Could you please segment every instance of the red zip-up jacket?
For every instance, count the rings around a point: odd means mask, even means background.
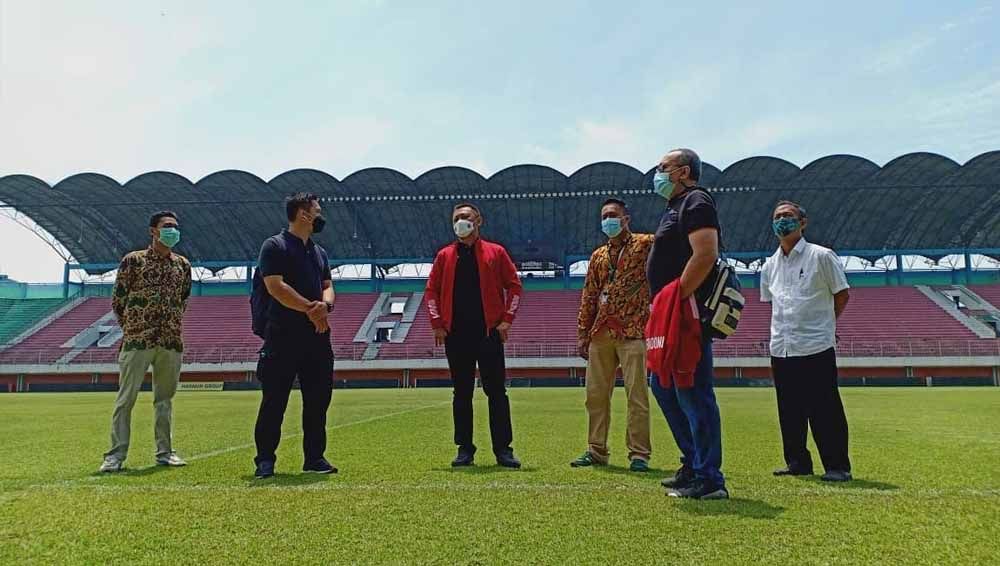
[[[515,267],[507,251],[500,245],[480,238],[473,245],[478,267],[482,300],[487,333],[502,322],[512,323],[520,304],[522,292],[522,286]],[[462,245],[459,241],[443,247],[437,254],[426,287],[428,313],[433,328],[444,328],[450,332],[453,319],[452,311],[455,275],[458,258],[457,246]]]
[[[694,384],[694,373],[701,357],[701,325],[698,313],[697,303],[693,295],[682,300],[679,277],[662,289],[655,297],[645,332],[647,347],[647,368],[657,374],[660,385],[666,388],[671,387],[671,382],[679,388],[692,388]]]

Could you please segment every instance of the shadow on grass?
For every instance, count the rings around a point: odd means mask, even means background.
[[[273,476],[265,479],[258,479],[252,474],[245,474],[240,476],[240,479],[247,482],[247,487],[275,487],[290,486],[288,487],[311,485],[334,480],[338,474],[293,473],[277,473]]]
[[[702,501],[687,499],[679,499],[675,500],[678,509],[689,514],[697,516],[735,516],[752,519],[759,519],[774,520],[785,511],[784,507],[775,506],[762,501],[739,498],[732,498],[727,500]]]
[[[615,465],[603,465],[599,466],[591,466],[590,468],[597,472],[614,475],[621,475],[639,479],[654,479],[658,480],[668,474],[665,470],[658,468],[651,467],[645,472],[635,472],[631,471],[626,467]]]
[[[887,491],[893,491],[901,489],[898,485],[883,482],[861,479],[856,479],[846,482],[829,482],[823,481],[817,476],[811,477],[797,477],[798,480],[804,483],[845,490],[856,489]]]
[[[497,465],[479,465],[475,466],[444,467],[432,468],[432,471],[439,472],[459,473],[471,475],[480,475],[502,473],[533,473],[537,472],[541,469],[533,466],[523,466],[518,469],[507,468]]]
[[[163,466],[154,465],[138,468],[124,468],[119,472],[114,472],[110,473],[97,471],[88,475],[89,479],[110,478],[118,477],[120,478],[143,477],[171,471],[175,471],[167,466]]]

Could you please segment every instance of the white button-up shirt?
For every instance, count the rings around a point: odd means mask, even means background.
[[[761,272],[760,292],[761,302],[772,302],[772,311],[770,333],[770,354],[779,358],[807,356],[822,352],[836,346],[836,323],[833,295],[849,288],[844,270],[835,253],[830,249],[807,242],[803,237],[786,257],[780,247],[765,263]]]

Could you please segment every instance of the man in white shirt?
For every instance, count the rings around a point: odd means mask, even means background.
[[[852,479],[848,448],[848,426],[839,392],[835,350],[836,340],[836,320],[844,310],[849,300],[849,288],[844,270],[835,253],[829,249],[805,241],[803,232],[808,222],[805,210],[796,203],[781,201],[773,212],[772,227],[780,242],[780,247],[764,264],[761,274],[760,294],[762,301],[772,303],[770,353],[786,467],[774,472],[775,476],[794,475],[811,475],[813,471],[811,456],[806,446],[808,431],[810,427],[826,472],[821,478],[826,481],[848,481]]]

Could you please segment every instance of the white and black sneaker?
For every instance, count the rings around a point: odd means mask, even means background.
[[[169,453],[157,456],[156,461],[157,465],[161,466],[176,467],[187,466],[187,462],[174,452],[169,452]]]
[[[114,456],[106,456],[102,464],[99,469],[99,472],[104,473],[114,473],[121,472],[124,468],[123,461]]]
[[[333,474],[338,473],[338,469],[332,465],[324,458],[320,458],[320,459],[307,463],[303,467],[303,472],[307,473],[326,474]]]
[[[673,476],[669,476],[661,480],[661,485],[666,488],[679,489],[687,487],[694,483],[696,478],[693,469],[687,466],[681,466]]]
[[[668,497],[705,500],[722,500],[729,499],[729,494],[725,486],[712,485],[702,481],[695,481],[687,487],[672,489],[667,492]]]

